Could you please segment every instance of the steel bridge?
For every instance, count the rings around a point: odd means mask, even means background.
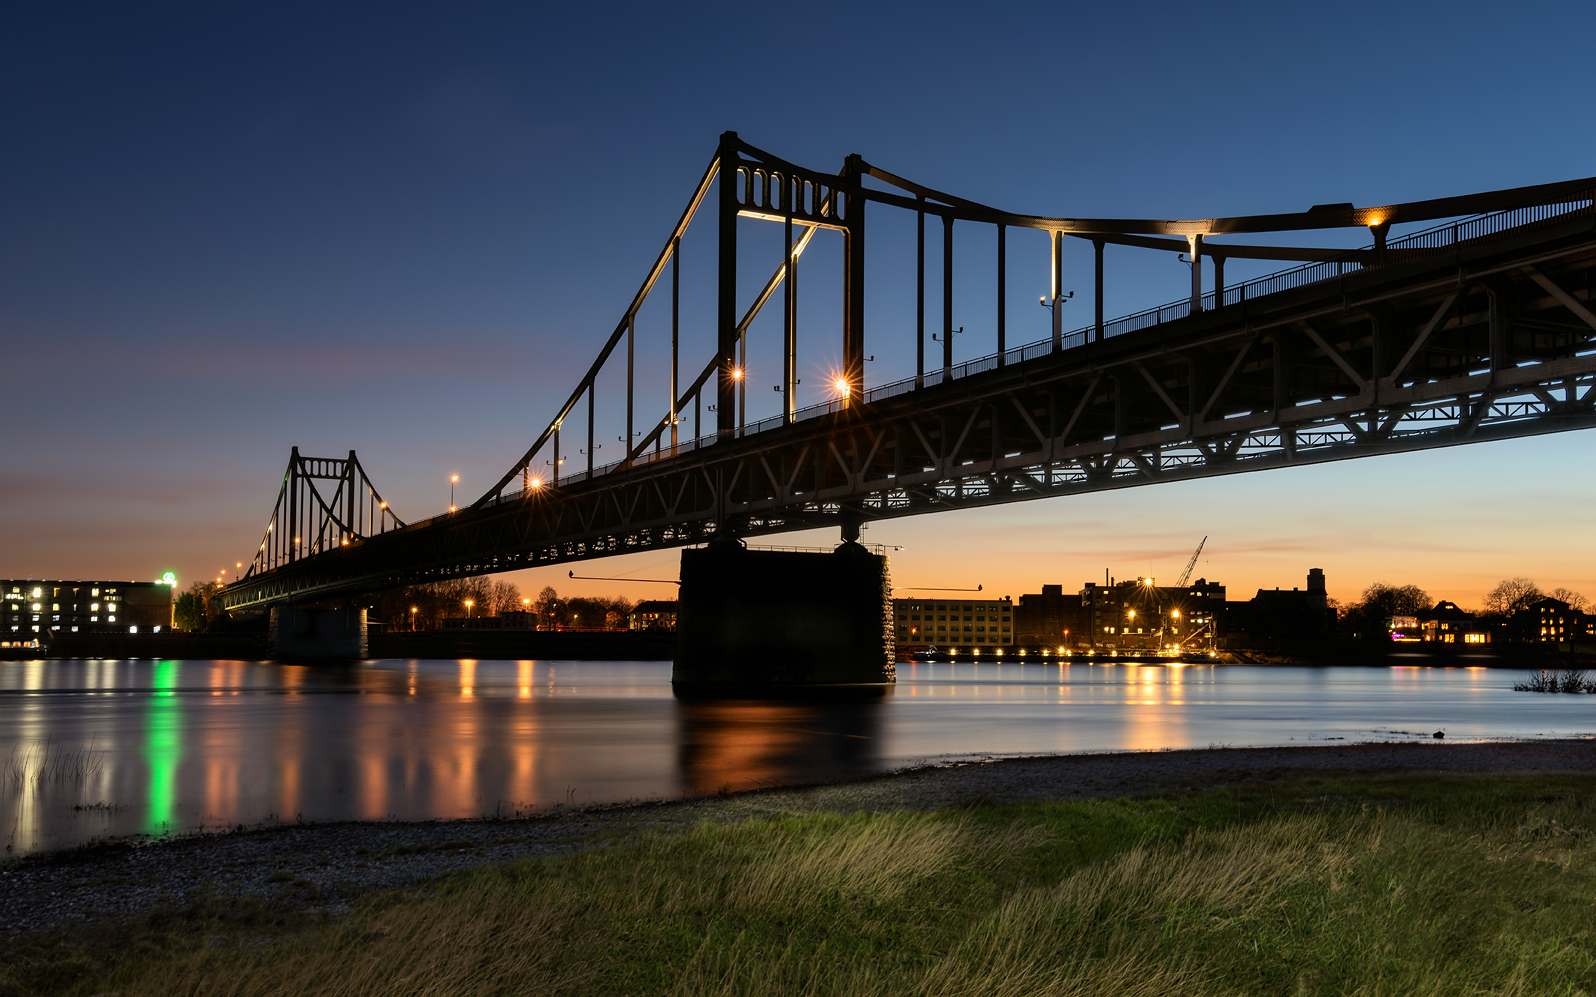
[[[592,365],[524,455],[473,505],[407,525],[389,510],[355,458],[291,458],[264,538],[246,574],[221,594],[229,609],[346,597],[400,585],[700,543],[723,531],[746,537],[826,526],[853,537],[866,521],[1277,467],[1596,427],[1596,178],[1387,206],[1320,205],[1296,214],[1181,220],[1075,219],[1010,213],[917,185],[849,155],[838,174],[802,168],[753,147],[728,131],[655,262]],[[916,222],[917,359],[914,377],[874,386],[865,384],[865,222],[870,207],[912,213]],[[798,407],[798,266],[806,246],[823,232],[841,235],[842,360],[829,402]],[[995,350],[979,359],[953,363],[954,226],[992,226],[996,236]],[[1192,293],[1178,302],[1108,321],[1102,312],[1103,247],[1110,244],[1187,254]],[[707,212],[715,221],[716,349],[682,375],[679,248],[690,223]],[[1010,228],[1046,232],[1051,250],[1051,337],[1012,348],[1007,341],[1007,238]],[[747,424],[745,362],[750,325],[766,306],[781,309],[781,414]],[[670,361],[660,409],[640,410],[635,351],[638,311],[668,286]],[[754,301],[738,301],[738,218],[761,219],[783,228],[786,251]],[[1095,249],[1096,319],[1072,332],[1063,328],[1063,239],[1086,239]],[[604,466],[594,465],[597,379],[625,371],[625,456]],[[1367,228],[1373,243],[1360,251],[1244,245],[1214,238],[1346,228]],[[940,225],[942,328],[930,330],[943,355],[926,365],[926,221]],[[1299,265],[1260,279],[1226,285],[1226,259],[1282,260]],[[1444,219],[1443,224],[1394,240],[1391,226]],[[567,471],[573,434],[586,466]]]

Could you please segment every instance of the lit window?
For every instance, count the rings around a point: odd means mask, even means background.
[[[91,611],[98,612],[99,608],[99,604],[97,602],[91,604]]]
[[[116,617],[113,615],[109,615],[107,618],[108,622],[116,623]],[[130,630],[130,632],[136,632],[136,627],[134,630]]]

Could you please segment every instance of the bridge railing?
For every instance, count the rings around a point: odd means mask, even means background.
[[[1461,245],[1516,229],[1531,229],[1585,215],[1596,215],[1595,191],[1571,200],[1502,211],[1444,224],[1387,242],[1384,259],[1389,263],[1432,257],[1454,251]],[[1242,303],[1271,294],[1337,278],[1362,270],[1377,250],[1372,245],[1333,259],[1308,263],[1226,287],[1219,298],[1212,290],[1202,296],[1204,310]],[[863,392],[866,404],[1046,355],[1054,351],[1050,338],[963,362],[950,368],[927,371],[922,377],[909,377],[876,386]],[[621,470],[692,452],[715,443],[718,436],[710,434],[599,467],[559,476],[560,485],[582,482]],[[1103,339],[1111,338],[1191,316],[1191,299],[1186,298],[1139,311],[1103,324]],[[801,422],[846,408],[845,399],[835,399],[798,409],[792,421]],[[1093,340],[1096,330],[1095,324],[1067,332],[1062,336],[1062,349],[1071,349]],[[784,417],[776,416],[742,426],[737,435],[753,436],[786,425]],[[521,499],[521,494],[499,495],[494,504]]]

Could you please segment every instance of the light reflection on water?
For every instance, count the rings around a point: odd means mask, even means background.
[[[1441,728],[1449,738],[1572,736],[1595,730],[1596,697],[1513,694],[1516,671],[1422,667],[1302,669],[1223,665],[905,663],[893,695],[874,703],[678,702],[671,696],[668,663],[466,660],[374,661],[352,666],[304,666],[218,661],[65,661],[0,663],[0,748],[11,751],[0,791],[0,827],[11,855],[113,835],[169,833],[271,821],[466,817],[846,778],[934,759],[1066,752],[1422,738]],[[91,757],[96,763],[74,774],[61,759]]]

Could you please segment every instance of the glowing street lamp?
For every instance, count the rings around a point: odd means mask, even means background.
[[[468,618],[470,618],[472,608],[474,604],[474,601],[469,599],[464,601],[464,604],[468,610]]]
[[[452,513],[456,511],[455,501],[454,486],[459,480],[459,474],[452,474],[450,477],[450,502],[449,511]]]

